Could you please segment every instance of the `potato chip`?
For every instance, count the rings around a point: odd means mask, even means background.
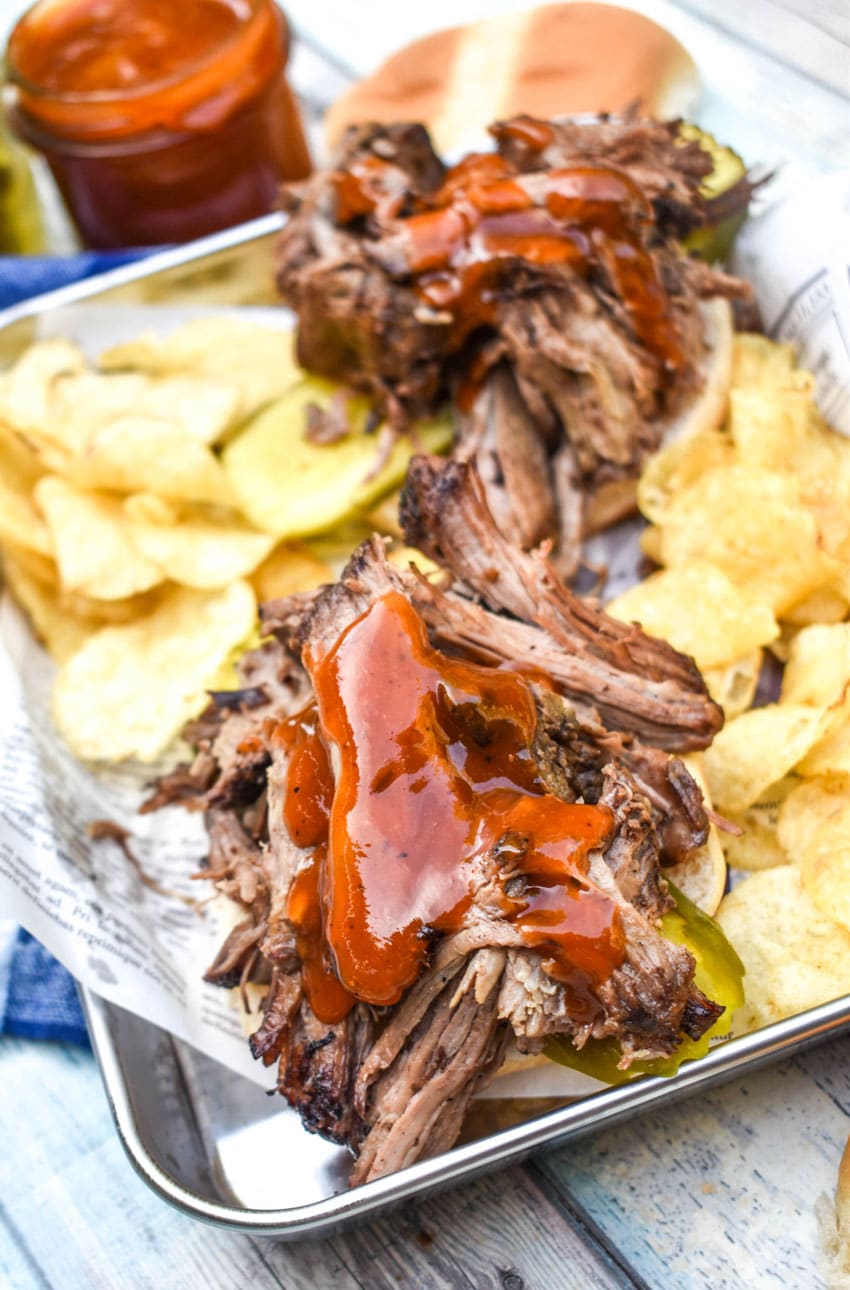
[[[50,534],[33,500],[33,489],[38,478],[37,468],[31,465],[27,448],[17,443],[14,436],[4,427],[0,426],[0,541],[13,544],[45,556],[50,556],[52,549]]]
[[[827,732],[798,763],[797,769],[800,774],[807,777],[832,774],[850,774],[850,694],[831,715]]]
[[[794,775],[789,775],[766,789],[759,799],[743,811],[725,811],[729,822],[738,826],[743,831],[739,834],[723,831],[721,835],[721,841],[728,865],[738,869],[754,871],[791,862],[779,839],[777,829],[780,808],[790,792],[801,781]]]
[[[831,623],[801,628],[789,646],[780,699],[784,703],[806,703],[824,708],[823,726],[818,739],[797,763],[797,770],[802,776],[850,772],[850,623]]]
[[[130,493],[148,491],[169,499],[205,502],[228,506],[233,500],[228,481],[217,459],[206,445],[175,423],[135,416],[125,416],[101,428],[80,454],[70,454],[62,450],[44,450],[44,458],[53,469],[80,487]]]
[[[662,561],[662,528],[657,525],[651,525],[641,532],[639,540],[640,547],[645,556],[655,564],[660,565]]]
[[[220,316],[194,320],[161,337],[149,331],[134,341],[113,347],[100,356],[99,364],[104,370],[135,369],[154,374],[190,374],[226,383],[238,392],[237,419],[245,419],[282,394],[304,376],[294,357],[294,332],[259,325],[241,318]]]
[[[27,573],[57,594],[59,589],[59,575],[55,560],[51,556],[47,556],[7,541],[3,548],[5,554]]]
[[[0,377],[0,417],[43,448],[52,448],[72,454],[83,453],[101,430],[123,417],[140,417],[157,421],[164,421],[204,443],[215,443],[240,417],[239,385],[222,382],[220,372],[203,379],[194,375],[173,375],[157,378],[141,373],[106,373],[88,370],[80,349],[61,341],[45,341],[31,347],[9,372]]]
[[[760,389],[774,389],[783,385],[795,368],[794,350],[790,343],[777,343],[760,334],[752,333],[737,333],[734,338],[731,378],[732,390],[754,387]]]
[[[820,427],[811,420],[807,439],[800,444],[798,453],[787,461],[785,469],[793,474],[798,483],[802,502],[816,518],[826,552],[847,559],[850,534],[850,442],[827,427]]]
[[[719,430],[709,430],[674,440],[645,461],[637,489],[638,506],[644,517],[657,524],[663,523],[673,502],[680,493],[702,478],[708,471],[732,463],[733,449],[728,435]]]
[[[150,762],[177,736],[187,721],[204,707],[208,688],[232,653],[252,633],[257,605],[251,587],[240,580],[222,591],[204,592],[186,588],[172,588],[152,613],[128,625],[104,628],[90,637],[61,668],[55,685],[53,709],[56,724],[75,754],[90,760],[138,758]]]
[[[163,575],[182,585],[202,589],[221,587],[252,572],[266,558],[274,544],[274,537],[242,526],[193,520],[175,520],[160,513],[153,519],[140,514],[140,508],[125,503],[124,509],[128,536],[138,551],[161,570]]]
[[[78,617],[70,613],[58,603],[54,589],[40,581],[6,553],[3,564],[3,572],[8,585],[17,601],[28,614],[37,634],[53,657],[60,663],[70,657],[92,634],[103,626],[102,622],[96,619]]]
[[[850,624],[812,625],[799,631],[791,643],[782,682],[781,699],[782,703],[803,703],[815,706],[829,706],[840,700],[850,679]]]
[[[824,916],[806,892],[796,865],[784,865],[747,876],[723,900],[715,918],[744,963],[746,1003],[733,1017],[733,1033],[744,1033],[834,999],[850,991],[850,933],[840,924]]]
[[[755,803],[770,786],[785,776],[818,740],[824,728],[826,714],[823,709],[797,704],[772,704],[743,713],[724,727],[704,754],[704,764],[712,800],[719,810],[741,811]]]
[[[778,834],[781,844],[792,861],[799,863],[810,839],[823,821],[833,815],[839,818],[845,813],[845,803],[850,803],[850,776],[837,775],[821,777],[806,781],[796,780],[779,813]]]
[[[182,376],[174,376],[158,379],[135,373],[107,374],[87,371],[60,378],[55,382],[49,420],[39,431],[40,436],[70,451],[82,450],[101,430],[126,416],[167,422],[205,444],[216,443],[236,420],[239,401],[238,390],[219,383]]]
[[[784,619],[789,624],[802,627],[818,623],[838,623],[847,617],[850,602],[837,587],[827,586],[818,589],[784,611]],[[850,590],[850,581],[847,589]]]
[[[672,499],[662,530],[661,554],[664,565],[676,566],[702,559],[720,568],[754,603],[769,606],[777,615],[835,577],[838,566],[822,549],[816,521],[800,502],[798,485],[792,476],[738,464],[712,470]]]
[[[850,773],[850,623],[813,625],[799,631],[791,643],[783,679],[781,700],[827,707],[820,738],[801,758],[797,766],[799,773],[807,777],[830,773]]]
[[[301,543],[292,542],[279,544],[259,567],[255,569],[250,578],[260,604],[299,592],[310,590],[333,580],[333,573],[329,566]]]
[[[718,667],[701,669],[707,687],[712,698],[723,708],[725,718],[728,722],[750,707],[757,689],[764,651],[756,649],[751,653],[728,664]]]
[[[778,829],[779,836],[792,862],[799,866],[804,888],[823,914],[838,921],[850,932],[850,777],[811,780],[798,785],[789,796],[781,808]]]
[[[850,548],[846,545],[836,555],[839,568],[837,574],[829,590],[833,591],[839,597],[850,605]],[[850,505],[848,505],[847,515],[850,521]]]
[[[80,618],[93,618],[99,620],[101,626],[130,622],[136,618],[150,613],[156,605],[167,584],[161,583],[147,591],[121,598],[109,599],[98,599],[76,592],[57,590],[57,604],[66,612]]]
[[[36,500],[44,515],[51,537],[63,590],[82,593],[98,600],[120,599],[148,589],[163,581],[163,570],[138,551],[131,540],[120,501],[107,495],[82,491],[63,480],[48,475],[36,487]]]
[[[352,396],[348,401],[348,417],[353,430],[343,438],[328,444],[311,443],[305,433],[308,406],[327,407],[337,388],[329,382],[311,378],[301,382],[251,422],[224,450],[223,463],[242,511],[254,525],[281,538],[301,537],[325,531],[353,514],[367,509],[384,493],[399,484],[414,450],[435,451],[447,448],[452,433],[449,415],[417,425],[417,443],[409,436],[398,436],[384,464],[380,464],[378,435],[364,432],[371,407],[366,397]]]
[[[129,519],[144,523],[164,525],[177,525],[185,512],[179,503],[167,500],[153,493],[147,492],[139,492],[125,498],[123,504],[124,512]]]
[[[401,546],[391,547],[387,554],[388,562],[407,572],[411,564],[428,579],[444,573],[441,567],[417,548],[403,545]]]
[[[0,462],[2,462],[2,476],[9,484],[13,480],[17,490],[23,492],[31,491],[37,481],[45,472],[37,453],[26,438],[8,425],[0,421]]]
[[[720,569],[704,561],[695,560],[687,564],[657,572],[619,596],[606,607],[608,613],[624,622],[638,622],[650,635],[666,639],[678,649],[692,656],[700,668],[726,664],[770,642],[779,635],[779,628],[771,610],[753,603]]]
[[[850,813],[846,806],[841,815],[831,816],[819,826],[802,855],[800,862],[800,869],[804,888],[823,915],[836,920],[850,933]]]
[[[61,376],[85,371],[85,358],[80,348],[72,343],[59,339],[38,342],[29,347],[8,371],[0,374],[0,419],[16,429],[24,432],[37,431],[49,423],[55,383]]]
[[[784,386],[768,391],[761,387],[734,390],[730,393],[728,431],[734,445],[736,462],[780,473],[789,469],[789,464],[798,458],[803,448],[808,447],[813,381],[807,372],[790,373]]]

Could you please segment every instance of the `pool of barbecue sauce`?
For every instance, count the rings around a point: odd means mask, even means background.
[[[416,209],[396,221],[405,263],[420,299],[433,311],[451,317],[451,347],[458,350],[473,331],[494,322],[500,293],[521,260],[538,268],[568,266],[581,277],[604,271],[622,297],[637,339],[657,361],[663,381],[671,379],[682,363],[680,337],[670,301],[650,253],[645,249],[643,230],[652,217],[651,207],[637,185],[623,172],[596,164],[577,165],[519,176],[500,154],[470,154],[447,172],[439,190],[417,200]],[[400,208],[398,185],[389,177],[395,166],[370,156],[337,173],[337,223],[344,225],[365,214],[396,219]],[[528,118],[509,123],[502,129],[541,152],[553,138],[551,126]]]
[[[395,1004],[424,968],[435,939],[460,928],[475,898],[514,926],[523,944],[542,953],[546,971],[564,983],[577,1015],[591,1018],[598,1009],[594,991],[623,959],[623,933],[615,904],[586,881],[589,853],[609,836],[613,818],[606,807],[568,804],[546,792],[530,752],[537,717],[528,679],[518,672],[482,667],[447,657],[431,648],[423,621],[402,594],[389,592],[352,624],[327,656],[306,658],[317,700],[297,716],[279,723],[275,735],[290,752],[283,812],[292,839],[311,854],[293,882],[287,913],[296,927],[305,992],[316,1015],[329,1024],[341,1019],[357,999],[379,1006]],[[483,861],[494,853],[500,858],[495,882]],[[328,748],[337,768],[335,790]]]

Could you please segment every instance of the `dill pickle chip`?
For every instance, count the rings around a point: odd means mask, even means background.
[[[307,436],[307,417],[312,406],[324,413],[338,394],[339,386],[316,378],[307,378],[293,387],[246,426],[226,447],[221,460],[240,508],[253,525],[280,538],[293,538],[323,533],[352,516],[361,513],[401,482],[411,456],[417,451],[436,452],[447,449],[453,433],[449,413],[415,426],[415,434],[398,437],[382,461],[381,431],[367,432],[371,403],[361,395],[349,395],[344,411],[350,429],[332,442],[316,443]]]
[[[728,256],[737,233],[746,218],[746,209],[738,210],[727,216],[723,215],[723,196],[746,176],[746,167],[741,157],[729,147],[721,144],[709,133],[691,123],[682,123],[679,128],[680,137],[687,142],[697,142],[712,158],[714,170],[702,180],[701,191],[706,201],[709,218],[709,224],[692,232],[684,241],[686,248],[710,263]],[[712,219],[712,209],[720,212],[719,217]]]

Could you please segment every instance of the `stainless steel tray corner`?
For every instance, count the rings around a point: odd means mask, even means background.
[[[136,1171],[163,1199],[196,1218],[236,1230],[292,1238],[316,1235],[426,1192],[454,1185],[545,1147],[578,1136],[707,1087],[850,1029],[850,995],[717,1047],[670,1079],[642,1078],[535,1115],[469,1140],[444,1154],[353,1190],[345,1186],[350,1160],[346,1152],[309,1135],[286,1105],[148,1022],[81,989],[91,1037],[121,1141]],[[236,305],[275,305],[271,242],[283,219],[273,215],[28,301],[0,313],[0,365],[13,360],[38,334],[40,321],[49,318],[53,335],[80,305],[152,306],[166,302],[213,310]]]
[[[645,1077],[594,1094],[456,1147],[451,1151],[355,1189],[345,1188],[349,1153],[321,1144],[322,1167],[311,1169],[308,1133],[300,1130],[309,1148],[280,1155],[268,1150],[252,1157],[250,1186],[256,1186],[256,1172],[265,1169],[289,1176],[280,1189],[290,1192],[290,1205],[261,1207],[247,1203],[238,1190],[249,1178],[229,1165],[221,1148],[240,1113],[259,1130],[268,1147],[277,1120],[296,1124],[297,1114],[264,1097],[258,1087],[202,1056],[162,1030],[83,989],[81,993],[93,1046],[121,1141],[137,1173],[166,1201],[196,1218],[230,1229],[292,1239],[319,1235],[422,1194],[457,1185],[487,1171],[519,1161],[536,1150],[564,1142],[673,1101],[850,1030],[850,998],[845,997],[753,1033],[718,1045],[705,1058],[686,1065],[674,1078]],[[299,1203],[296,1194],[300,1185],[313,1196]]]

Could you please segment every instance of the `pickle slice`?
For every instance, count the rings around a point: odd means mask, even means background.
[[[377,433],[369,433],[370,403],[362,394],[345,396],[348,430],[335,442],[317,443],[306,437],[307,412],[311,405],[327,411],[340,387],[318,377],[305,377],[253,418],[225,447],[221,461],[242,513],[257,528],[282,540],[324,534],[345,521],[367,513],[379,499],[402,483],[410,458],[416,451],[445,452],[452,439],[452,421],[447,409],[429,421],[418,422],[415,435],[399,435],[385,460],[381,459]]]
[[[746,166],[742,159],[732,148],[721,144],[709,133],[692,123],[682,123],[679,128],[680,137],[686,142],[697,142],[712,158],[714,169],[702,182],[700,190],[705,199],[709,222],[684,238],[684,247],[709,263],[728,258],[736,235],[746,217],[747,203],[732,202],[733,210],[727,214],[730,203],[729,196],[738,184],[746,183]]]
[[[622,1084],[641,1075],[674,1076],[683,1061],[690,1061],[706,1055],[712,1040],[728,1036],[734,1012],[744,1003],[743,981],[744,971],[742,963],[715,920],[702,911],[672,884],[668,883],[676,907],[663,916],[661,931],[666,938],[689,949],[696,962],[695,983],[711,999],[723,1005],[725,1011],[698,1041],[683,1037],[672,1057],[634,1062],[627,1071],[619,1070],[620,1046],[614,1038],[589,1040],[581,1050],[577,1050],[568,1038],[556,1036],[547,1040],[543,1051],[548,1058],[609,1084]]]

